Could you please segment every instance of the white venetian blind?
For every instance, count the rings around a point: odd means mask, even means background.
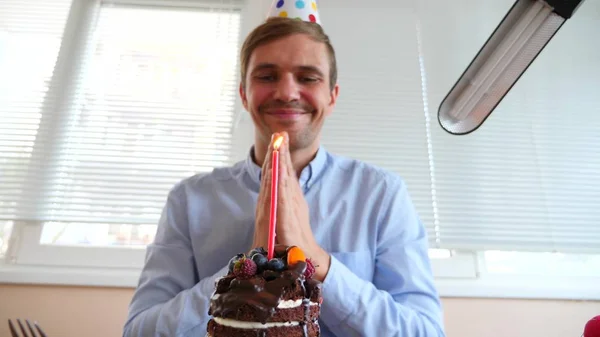
[[[595,32],[600,31],[600,3],[587,1],[559,32],[482,127],[470,135],[460,137],[448,135],[439,127],[432,128],[432,149],[441,246],[462,249],[578,252],[583,253],[600,253],[600,144],[600,62],[600,50]],[[431,107],[431,118],[435,119],[439,104],[514,2],[510,0],[487,2],[464,0],[447,3],[431,0],[420,2],[419,14],[422,30],[427,87],[427,98]]]
[[[33,207],[24,207],[23,216],[31,219],[64,223],[139,224],[156,224],[170,188],[181,179],[197,173],[206,172],[227,163],[231,145],[231,132],[237,88],[237,63],[240,25],[239,2],[231,0],[190,2],[183,8],[169,2],[119,1],[101,2],[82,48],[72,53],[80,65],[70,77],[56,83],[61,88],[71,88],[70,94],[64,95],[60,114],[56,114],[54,137],[44,139],[52,144],[52,151],[38,157],[41,162],[29,167],[34,170],[44,167],[42,195]]]
[[[29,183],[27,174],[40,124],[44,114],[44,102],[54,70],[61,44],[63,33],[69,12],[71,0],[1,0],[0,5],[0,222],[14,220],[20,195]]]
[[[412,199],[419,214],[428,231],[430,242],[433,248],[437,239],[437,225],[433,200],[428,138],[430,123],[423,100],[420,62],[413,3],[392,1],[379,3],[368,8],[358,1],[320,1],[321,15],[326,32],[332,39],[338,60],[340,95],[335,111],[325,123],[322,140],[325,147],[331,152],[368,162],[397,173],[406,181]]]

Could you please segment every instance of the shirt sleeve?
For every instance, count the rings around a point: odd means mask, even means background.
[[[380,211],[374,276],[371,283],[355,275],[348,267],[332,256],[329,271],[323,283],[323,293],[324,299],[321,317],[323,321],[336,336],[445,337],[441,305],[434,283],[428,255],[428,242],[425,229],[418,217],[402,181],[399,177],[388,187],[387,200]]]
[[[124,327],[123,337],[174,336],[204,336],[209,318],[208,311],[210,298],[213,292],[216,280],[227,273],[227,266],[222,267],[211,276],[198,280],[195,264],[195,260],[189,237],[184,186],[180,185],[171,191],[159,222],[155,241],[147,247],[146,261],[129,308],[128,317]]]

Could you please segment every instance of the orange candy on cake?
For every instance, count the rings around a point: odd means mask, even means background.
[[[292,246],[288,249],[287,254],[287,264],[291,266],[292,265],[296,264],[298,262],[306,262],[306,257],[303,251],[299,247],[295,246]]]

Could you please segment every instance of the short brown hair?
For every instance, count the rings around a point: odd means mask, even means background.
[[[296,34],[305,34],[315,41],[320,42],[325,44],[329,55],[330,63],[330,69],[329,78],[332,91],[337,81],[337,63],[334,49],[329,38],[319,24],[295,19],[280,17],[270,17],[262,24],[253,30],[247,37],[242,46],[240,55],[241,69],[240,68],[242,85],[245,89],[245,82],[250,58],[254,50],[259,46],[281,38]]]

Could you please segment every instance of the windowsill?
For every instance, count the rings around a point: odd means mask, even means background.
[[[600,278],[571,278],[551,279],[547,277],[540,276],[535,278],[526,278],[516,276],[508,278],[470,279],[458,280],[460,279],[435,279],[441,297],[489,298],[518,299],[555,300],[577,300],[600,301],[600,289],[597,284],[600,284]]]
[[[135,288],[138,282],[139,276],[141,270],[120,268],[93,268],[71,267],[31,266],[4,265],[0,265],[0,284],[29,284],[40,285],[73,286],[114,287]]]
[[[436,282],[441,298],[497,298],[520,299],[573,300],[589,300],[596,301],[600,300],[600,279],[596,278],[578,279],[549,279],[545,277],[528,278],[510,277],[512,278],[480,279],[437,278]],[[36,266],[0,265],[0,284],[22,284],[56,286],[79,286],[133,288],[137,286],[140,269],[83,268]]]

